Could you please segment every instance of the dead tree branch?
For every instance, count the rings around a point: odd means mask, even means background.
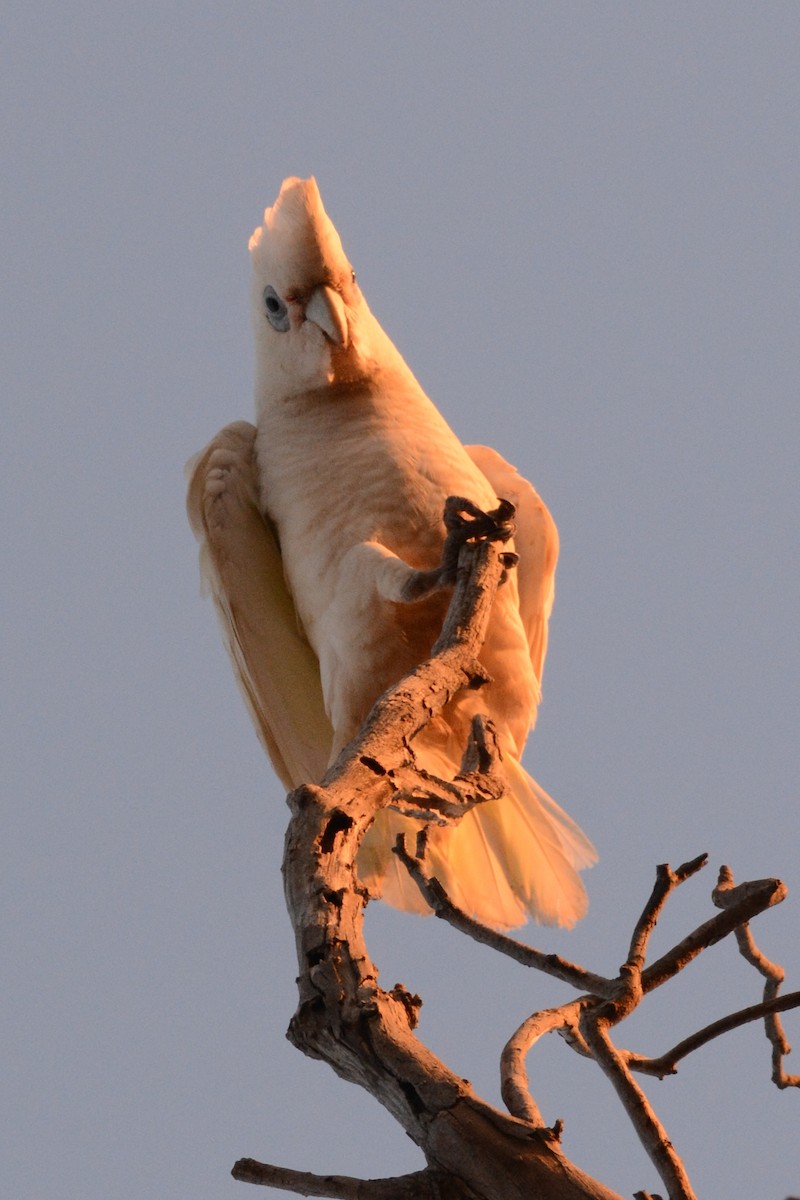
[[[647,1058],[630,1054],[627,1061],[631,1069],[660,1078],[677,1073],[677,1063],[689,1054],[705,1045],[717,1037],[743,1025],[769,1016],[776,1013],[790,1010],[800,1006],[800,992],[796,991],[740,1010],[715,1021],[685,1039],[657,1058]],[[793,1084],[781,1083],[772,1076],[778,1087],[797,1086],[797,1082]],[[796,1081],[799,1077],[790,1077]]]
[[[767,879],[747,884],[748,891],[724,912],[706,921],[642,973],[643,990],[648,992],[676,974],[686,966],[704,950],[726,937],[742,924],[771,906],[782,902],[788,892],[781,880]]]
[[[679,1059],[730,1029],[762,1017],[770,1021],[767,1032],[773,1044],[773,1063],[790,1049],[775,1014],[800,1005],[798,992],[779,999],[775,993],[783,978],[783,971],[758,952],[747,924],[749,919],[785,898],[786,888],[779,880],[756,881],[733,889],[728,868],[723,868],[713,899],[726,910],[699,926],[653,964],[645,969],[648,942],[670,893],[704,867],[708,857],[703,854],[672,871],[666,863],[658,868],[654,888],[633,930],[628,956],[615,979],[606,979],[484,927],[457,908],[424,866],[424,845],[411,857],[400,838],[395,849],[436,914],[459,930],[530,967],[587,990],[589,994],[559,1007],[533,1013],[508,1040],[500,1060],[501,1092],[509,1112],[541,1129],[546,1124],[531,1093],[525,1064],[528,1052],[545,1033],[558,1032],[575,1052],[595,1059],[612,1082],[640,1139],[668,1189],[669,1200],[693,1200],[694,1194],[682,1163],[647,1098],[630,1073],[636,1071],[662,1078],[676,1072]],[[703,951],[733,931],[744,954],[767,978],[770,995],[763,1003],[732,1014],[700,1030],[657,1059],[618,1049],[611,1043],[610,1030],[631,1013],[647,993],[671,979]],[[793,1079],[774,1067],[773,1076],[778,1086],[791,1086]]]
[[[395,847],[395,852],[406,867],[435,915],[445,920],[461,932],[528,967],[537,969],[578,989],[609,997],[614,994],[615,982],[570,962],[555,954],[546,953],[486,926],[470,917],[452,902],[437,879],[429,874],[425,867],[424,851],[413,856],[407,852],[405,840],[401,835]]]
[[[705,866],[708,855],[703,854],[672,871],[666,863],[657,867],[657,876],[653,891],[633,931],[628,958],[624,969],[637,972],[641,975],[645,961],[648,942],[667,899],[673,890]]]
[[[667,1189],[669,1200],[697,1200],[681,1160],[643,1090],[632,1077],[625,1060],[625,1055],[619,1052],[610,1040],[609,1031],[614,1022],[611,1018],[596,1011],[586,1011],[582,1023],[582,1030],[586,1042],[599,1065],[611,1082],[643,1145]]]
[[[794,1004],[780,1004],[778,999],[781,986],[784,980],[784,969],[767,959],[757,948],[748,924],[744,923],[736,929],[737,942],[741,955],[765,978],[763,1007],[766,1035],[772,1046],[772,1080],[780,1089],[800,1086],[800,1074],[789,1075],[783,1070],[783,1059],[791,1052],[791,1047],[785,1035],[778,1013],[796,1005]],[[718,907],[727,909],[736,903],[737,898],[746,894],[747,884],[736,887],[730,867],[723,866],[712,899]]]
[[[302,786],[289,795],[291,815],[284,858],[285,891],[295,933],[299,967],[299,1006],[289,1028],[289,1039],[308,1055],[326,1060],[339,1075],[366,1088],[392,1113],[425,1154],[428,1169],[395,1185],[410,1198],[428,1193],[468,1200],[527,1200],[533,1193],[552,1200],[620,1200],[615,1194],[577,1169],[562,1153],[556,1133],[502,1113],[481,1100],[466,1082],[450,1070],[413,1036],[418,1000],[399,986],[388,992],[381,989],[363,938],[363,892],[354,870],[358,847],[377,810],[401,791],[407,793],[408,746],[416,733],[461,687],[480,685],[486,675],[477,660],[496,587],[508,565],[488,541],[462,548],[453,600],[436,654],[377,702],[360,736],[345,749],[320,786]],[[279,1186],[277,1168],[266,1168],[273,1186]],[[377,1193],[363,1180],[364,1191],[345,1193],[369,1196]]]
[[[288,795],[291,813],[283,864],[285,891],[297,948],[299,1002],[288,1037],[304,1054],[327,1061],[342,1078],[360,1084],[378,1099],[422,1150],[427,1167],[408,1176],[368,1181],[341,1176],[318,1176],[242,1158],[233,1169],[234,1178],[302,1194],[361,1200],[545,1200],[620,1200],[616,1193],[582,1173],[560,1150],[560,1123],[549,1129],[530,1091],[525,1063],[529,1050],[545,1033],[558,1031],[576,1052],[594,1058],[611,1082],[673,1200],[695,1200],[691,1185],[676,1151],[631,1071],[669,1075],[680,1057],[726,1030],[709,1025],[656,1061],[616,1048],[610,1031],[629,1015],[649,992],[672,978],[709,946],[735,931],[750,961],[766,976],[770,994],[764,1003],[724,1019],[730,1028],[759,1016],[771,1023],[774,1058],[789,1053],[776,1013],[797,1004],[797,995],[776,997],[783,973],[758,953],[746,927],[749,919],[785,897],[784,884],[771,879],[735,888],[722,878],[714,897],[723,909],[646,968],[645,964],[651,933],[671,892],[705,865],[704,855],[676,869],[660,866],[652,893],[634,927],[627,959],[610,979],[486,928],[455,907],[425,867],[425,835],[412,856],[401,840],[395,849],[436,914],[473,938],[527,966],[556,977],[585,994],[559,1007],[533,1013],[508,1041],[501,1063],[502,1091],[508,1114],[491,1107],[419,1041],[414,1034],[420,1000],[399,983],[390,992],[381,988],[363,936],[363,908],[368,898],[355,873],[359,845],[379,809],[389,805],[433,823],[456,820],[471,807],[501,795],[490,725],[478,721],[460,775],[450,783],[414,769],[412,739],[462,687],[480,687],[487,677],[478,659],[495,592],[512,561],[495,547],[478,511],[457,500],[451,525],[468,512],[475,520],[476,539],[461,536],[456,571],[452,540],[448,538],[448,571],[456,573],[453,599],[433,657],[378,699],[360,735],[344,750],[319,786],[303,785]]]
[[[231,1172],[233,1178],[239,1181],[288,1191],[305,1196],[326,1197],[336,1200],[407,1200],[412,1196],[424,1200],[447,1200],[448,1196],[460,1196],[464,1193],[450,1191],[447,1179],[425,1170],[398,1177],[367,1180],[361,1180],[350,1176],[330,1175],[322,1176],[263,1163],[250,1159],[242,1159],[235,1164]]]
[[[545,1123],[530,1091],[526,1067],[527,1054],[536,1042],[547,1033],[556,1031],[580,1042],[583,1052],[590,1057],[591,1053],[580,1031],[581,1010],[590,998],[582,998],[556,1008],[536,1012],[524,1022],[508,1041],[502,1053],[500,1062],[501,1094],[510,1113],[542,1129]]]

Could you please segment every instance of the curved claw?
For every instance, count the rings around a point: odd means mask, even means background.
[[[506,543],[514,534],[516,529],[513,519],[516,509],[512,502],[501,498],[496,509],[486,512],[465,497],[451,496],[446,499],[443,519],[447,531],[440,565],[432,570],[415,572],[403,587],[403,599],[411,603],[426,596],[433,591],[453,585],[456,580],[460,550],[467,542],[488,541]],[[507,571],[517,565],[519,557],[515,552],[507,551],[502,554],[504,573],[500,583],[505,581]]]
[[[444,522],[449,534],[459,532],[461,541],[481,539],[507,541],[512,537],[515,531],[513,520],[516,508],[509,500],[501,499],[496,509],[487,512],[481,509],[472,502],[463,497],[451,496],[445,501]]]

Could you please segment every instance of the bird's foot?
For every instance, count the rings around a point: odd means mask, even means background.
[[[455,584],[459,555],[463,544],[487,541],[505,543],[512,538],[516,530],[513,518],[516,510],[514,504],[501,498],[497,508],[485,512],[464,497],[448,497],[445,505],[444,520],[447,531],[440,570],[443,576],[442,586]],[[510,551],[503,554],[503,564],[507,569],[515,566],[519,558],[516,553]]]
[[[506,543],[514,535],[515,527],[513,519],[515,507],[510,501],[501,499],[496,509],[485,512],[466,498],[451,496],[445,501],[444,522],[447,531],[440,565],[432,570],[414,572],[403,588],[403,599],[407,601],[419,600],[435,591],[455,585],[460,551],[465,544],[486,541]],[[516,553],[509,551],[502,554],[503,567],[507,570],[516,565],[519,557]]]

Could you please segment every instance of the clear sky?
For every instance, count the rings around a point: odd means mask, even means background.
[[[195,544],[184,518],[182,464],[226,422],[252,415],[247,239],[286,174],[315,174],[369,303],[460,437],[494,445],[535,482],[558,521],[563,549],[542,706],[525,763],[596,841],[601,861],[587,877],[592,911],[573,934],[529,929],[528,938],[605,973],[619,965],[657,865],[709,852],[712,867],[671,902],[653,941],[658,952],[707,916],[716,867],[729,862],[738,879],[781,875],[791,898],[756,924],[758,939],[800,985],[797,775],[800,80],[800,7],[795,3],[384,3],[26,2],[7,5],[2,52],[4,559],[10,633],[4,649],[3,1104],[0,1192],[11,1200],[218,1200],[247,1194],[227,1174],[240,1155],[323,1172],[384,1175],[422,1166],[419,1152],[371,1098],[293,1050],[283,1037],[295,1004],[293,949],[278,872],[287,810],[233,683],[211,609],[198,595]],[[700,1052],[650,1093],[704,1200],[779,1200],[800,1190],[800,1093],[774,1089],[762,1030],[752,1026]],[[424,998],[420,1036],[485,1097],[498,1104],[497,1061],[504,1040],[531,1010],[572,994],[472,946],[444,926],[370,906],[367,940],[387,987],[400,980]],[[569,1156],[623,1195],[660,1186],[601,1073],[554,1038],[529,1061],[535,1095],[548,1121],[563,1116]],[[705,1021],[759,998],[758,979],[724,942],[618,1031],[620,1044],[656,1054]]]

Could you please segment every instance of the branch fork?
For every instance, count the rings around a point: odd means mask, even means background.
[[[305,785],[292,791],[283,867],[285,891],[297,947],[299,1004],[287,1036],[305,1054],[327,1061],[339,1075],[368,1089],[393,1115],[426,1156],[424,1170],[392,1179],[362,1180],[341,1176],[319,1176],[241,1158],[232,1169],[235,1179],[303,1194],[355,1200],[566,1200],[622,1200],[618,1195],[583,1173],[565,1157],[559,1144],[560,1122],[548,1128],[530,1091],[524,1063],[529,1049],[547,1032],[558,1031],[576,1052],[594,1058],[611,1081],[666,1186],[669,1200],[693,1200],[694,1195],[679,1158],[631,1072],[672,1074],[686,1044],[655,1061],[614,1047],[610,1030],[632,1012],[648,992],[674,976],[707,947],[733,931],[746,942],[751,961],[767,978],[771,996],[755,1009],[776,1028],[773,1058],[789,1053],[776,1013],[800,1004],[800,993],[778,998],[779,971],[753,949],[746,922],[786,895],[782,883],[770,880],[737,888],[721,876],[714,900],[725,907],[651,965],[645,966],[650,935],[670,892],[703,867],[704,855],[676,869],[659,867],[654,889],[634,928],[627,959],[614,977],[606,977],[487,928],[458,910],[426,868],[424,831],[412,853],[401,838],[394,849],[436,914],[462,932],[525,965],[558,978],[584,994],[559,1007],[532,1014],[507,1043],[501,1064],[503,1098],[509,1113],[492,1108],[415,1038],[420,1000],[400,984],[388,992],[381,989],[363,937],[363,910],[367,898],[354,870],[360,842],[380,808],[389,805],[425,821],[447,822],[503,792],[495,766],[496,750],[490,723],[476,722],[460,776],[450,784],[415,769],[410,747],[416,733],[462,688],[481,686],[487,675],[477,660],[495,593],[515,560],[494,545],[511,537],[513,508],[504,502],[488,517],[461,498],[451,498],[446,516],[449,537],[435,586],[454,586],[453,597],[433,656],[378,700],[359,736],[344,749],[319,786]],[[778,1086],[796,1086],[780,1069]],[[753,1009],[727,1019],[753,1020]],[[694,1038],[716,1036],[709,1028]]]

